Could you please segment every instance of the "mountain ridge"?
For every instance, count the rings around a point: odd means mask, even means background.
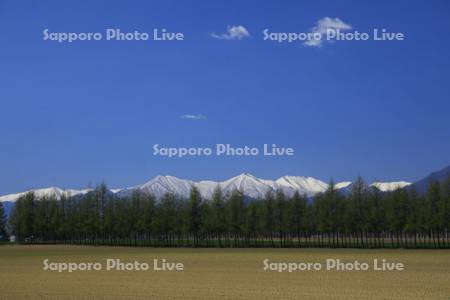
[[[410,188],[414,188],[419,194],[423,194],[425,193],[430,182],[435,181],[436,181],[440,182],[445,180],[450,177],[450,166],[446,166],[448,167],[443,168],[440,170],[430,173],[429,175],[418,181],[407,187]]]
[[[243,173],[223,181],[213,181],[209,180],[195,181],[180,178],[168,175],[159,175],[140,185],[119,189],[110,189],[110,192],[121,197],[129,197],[135,191],[140,191],[144,193],[151,193],[157,198],[161,198],[167,193],[172,193],[177,196],[185,198],[189,196],[190,190],[194,185],[199,191],[203,198],[210,199],[216,187],[220,186],[224,194],[229,194],[235,189],[242,191],[244,195],[250,198],[262,198],[269,191],[274,191],[281,189],[286,195],[291,196],[297,191],[302,194],[311,197],[326,190],[329,185],[323,181],[309,176],[295,176],[289,175],[283,176],[274,180],[268,179],[262,179],[248,173]],[[57,187],[49,187],[51,188],[35,189],[17,193],[0,196],[0,202],[15,202],[20,196],[24,195],[28,192],[35,192],[38,197],[46,195],[54,195],[59,200],[63,194],[70,196],[74,196],[87,193],[93,189],[84,189],[80,190],[72,189],[64,189]],[[374,186],[383,191],[388,191],[397,188],[402,188],[412,183],[401,181],[397,182],[375,182],[369,185]],[[350,191],[353,184],[349,181],[335,183],[335,188],[344,192]]]

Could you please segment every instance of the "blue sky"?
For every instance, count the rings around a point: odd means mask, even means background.
[[[324,180],[351,180],[360,174],[368,181],[416,180],[450,163],[450,76],[450,4],[446,1],[282,1],[124,1],[120,2],[104,1],[0,1],[0,194],[47,186],[79,188],[105,181],[111,188],[143,183],[157,174],[169,174],[183,178],[222,180],[246,171],[262,178],[276,178],[283,175],[308,175]],[[309,32],[323,17],[338,18],[356,30],[369,32],[376,27],[406,34],[405,41],[383,42],[371,41],[326,43],[321,47],[309,47],[299,43],[280,43],[262,40],[265,27],[274,32]],[[295,148],[295,157],[188,157],[178,159],[152,156],[152,147],[155,143],[176,147],[207,147],[219,143],[255,146],[271,143]],[[149,31],[159,28],[185,33],[185,40],[177,42],[136,41],[132,42],[99,41],[64,43],[44,41],[42,31],[46,28],[53,32],[102,32],[107,28],[119,28],[124,31]],[[211,36],[225,33],[228,26],[243,25],[251,35],[240,40],[217,39]],[[179,118],[184,114],[204,115],[200,120]]]

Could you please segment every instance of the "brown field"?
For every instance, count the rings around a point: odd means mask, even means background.
[[[450,299],[450,250],[373,250],[331,249],[187,249],[63,246],[27,246],[5,245],[0,247],[0,299],[59,299],[63,298],[72,299],[235,299],[444,299]],[[357,260],[361,262],[371,262],[375,258],[404,263],[406,270],[394,272],[356,271],[303,271],[278,273],[263,270],[263,262],[266,258],[274,262],[323,262],[328,258],[338,258],[346,262]],[[43,262],[46,258],[54,262],[104,262],[106,258],[117,258],[127,262],[139,261],[152,263],[154,258],[184,263],[185,270],[180,272],[146,271],[81,271],[70,273],[63,273],[43,271]]]

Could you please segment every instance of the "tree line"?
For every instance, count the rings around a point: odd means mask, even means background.
[[[350,192],[344,193],[337,191],[331,181],[327,190],[311,199],[297,192],[290,196],[285,195],[282,190],[269,191],[263,199],[247,199],[241,191],[236,190],[226,195],[218,185],[210,199],[203,199],[197,188],[191,188],[189,199],[181,199],[169,193],[157,200],[153,195],[135,191],[129,198],[119,198],[110,192],[104,183],[85,195],[73,197],[62,196],[59,200],[52,196],[37,197],[31,192],[18,199],[9,219],[9,231],[22,243],[58,243],[144,246],[189,247],[350,247],[371,248],[394,247],[427,248],[450,248],[450,178],[443,182],[431,182],[425,195],[418,194],[413,188],[384,192],[368,185],[359,177],[353,184]],[[0,218],[0,235],[2,223]]]

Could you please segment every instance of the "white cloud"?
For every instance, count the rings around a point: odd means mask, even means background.
[[[247,29],[243,26],[242,25],[238,25],[236,26],[228,26],[227,29],[226,33],[220,34],[216,34],[214,33],[210,35],[214,38],[229,40],[242,40],[242,39],[250,36],[250,34]]]
[[[201,114],[187,114],[180,116],[180,118],[185,119],[193,120],[197,120],[206,119],[206,116],[205,116]]]
[[[311,33],[321,37],[320,38],[307,40],[304,44],[307,46],[317,47],[321,47],[324,41],[324,36],[330,31],[344,31],[352,29],[352,26],[342,21],[341,19],[337,18],[324,17],[324,18],[318,20],[315,26],[311,29]]]

